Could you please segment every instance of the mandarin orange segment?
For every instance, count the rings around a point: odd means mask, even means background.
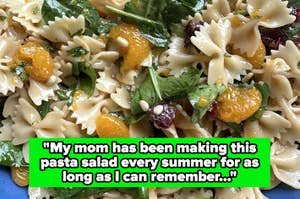
[[[261,41],[260,44],[254,55],[251,57],[248,56],[247,53],[243,53],[239,50],[241,49],[232,49],[232,54],[239,55],[244,58],[252,64],[255,69],[260,68],[264,62],[266,54],[266,49],[263,43]]]
[[[48,80],[51,76],[54,70],[54,63],[52,58],[49,52],[43,49],[37,49],[33,56],[32,60],[32,64],[25,67],[26,71],[31,78],[37,81],[42,82],[47,82]]]
[[[110,114],[103,114],[98,117],[96,123],[96,131],[99,137],[113,138],[122,137],[129,137],[129,129],[122,120]]]
[[[223,121],[226,122],[231,123],[235,123],[239,124],[241,122],[247,119],[255,113],[260,107],[262,101],[262,97],[260,92],[254,87],[250,88],[241,88],[233,86],[229,86],[225,91],[225,92],[220,95],[217,100],[218,104],[218,118]]]
[[[26,44],[22,45],[19,46],[17,51],[16,55],[15,55],[18,59],[26,61],[30,61],[33,57],[34,54],[36,53],[37,49],[41,49],[42,47],[41,45],[35,42],[27,42]]]
[[[129,71],[136,69],[138,69],[139,66],[145,59],[149,54],[151,49],[150,44],[141,34],[136,26],[128,24],[121,24],[110,29],[110,37],[115,40],[119,37],[121,37],[127,40],[128,42],[128,47],[127,51],[123,51],[121,52],[123,56],[123,63],[121,67],[121,74],[125,74]]]

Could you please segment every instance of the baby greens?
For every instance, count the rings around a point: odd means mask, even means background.
[[[169,100],[178,97],[182,97],[186,96],[189,91],[198,84],[201,73],[198,69],[193,68],[178,77],[173,76],[169,77],[162,77],[158,76],[156,77],[158,84],[159,89],[163,100]],[[143,84],[138,87],[134,92],[132,97],[131,106],[131,111],[133,115],[143,115],[144,113],[139,104],[140,100],[144,100],[151,106],[152,106],[160,101],[160,99],[156,91],[152,81],[150,77],[148,77]]]
[[[175,24],[179,23],[189,15],[201,10],[204,5],[204,0],[193,0],[189,1],[183,0],[163,0],[159,1],[151,0],[132,0],[126,4],[124,11],[108,6],[107,5],[107,9],[122,16],[125,21],[136,24],[143,35],[147,39],[156,46],[161,47],[166,47],[169,42],[170,35],[170,31],[174,30]]]
[[[188,98],[190,102],[194,109],[194,111],[192,117],[192,122],[196,123],[197,122],[202,119],[202,118],[209,109],[218,96],[219,95],[223,93],[226,87],[223,85],[202,85],[196,88],[188,94]],[[199,105],[199,100],[203,100],[203,105]]]
[[[77,63],[73,63],[73,75],[77,77],[79,81],[79,85],[80,89],[84,91],[86,94],[90,96],[93,95],[95,88],[96,80],[97,76],[95,71],[93,67],[84,62],[75,62]]]
[[[100,18],[98,13],[93,7],[87,0],[44,0],[44,3],[42,9],[42,15],[45,22],[47,23],[50,21],[54,21],[56,17],[60,17],[65,16],[69,17],[74,16],[72,17],[77,17],[82,14],[85,18],[86,24],[86,29],[84,34],[91,35],[94,33],[98,34],[102,33],[106,33],[109,32],[110,27],[111,27],[116,24],[112,21],[105,20],[107,21],[105,21]]]
[[[48,114],[46,113],[49,113],[51,109],[50,108],[50,102],[44,101],[43,100],[41,105],[37,107],[37,109],[42,119]]]
[[[23,157],[22,148],[18,146],[14,146],[10,141],[0,141],[0,165],[7,166],[19,167],[24,166],[28,166]]]

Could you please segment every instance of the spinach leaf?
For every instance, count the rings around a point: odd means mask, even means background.
[[[84,91],[87,95],[92,96],[94,92],[95,88],[96,80],[97,77],[96,72],[92,66],[88,65],[84,62],[75,62],[77,63],[73,63],[73,75],[77,76],[79,81],[79,85],[80,89]]]
[[[196,12],[201,10],[204,5],[204,0],[163,0],[159,1],[153,0],[130,0],[125,6],[124,11],[119,10],[109,6],[106,7],[111,11],[120,15],[127,21],[131,23],[135,23],[139,28],[144,37],[150,41],[153,44],[159,47],[166,47],[169,42],[170,35],[168,31],[172,31],[171,32],[177,34],[181,35],[182,33],[178,28],[178,24],[180,24],[182,19],[186,18],[188,15],[192,15]],[[183,27],[180,28],[183,29]]]
[[[288,2],[288,5],[295,8],[300,8],[300,1],[298,0],[288,0],[289,4]]]
[[[16,73],[20,78],[22,81],[27,81],[29,78],[25,70],[26,62],[21,62],[21,63],[16,66],[17,67],[12,68],[12,70],[11,71]]]
[[[260,108],[256,111],[257,112],[248,119],[251,121],[252,121],[260,119],[267,106],[268,101],[270,94],[270,89],[268,85],[269,84],[263,83],[265,84],[261,84],[257,83],[256,85],[255,83],[256,90],[257,88],[260,92],[262,96],[262,100]]]
[[[226,87],[223,85],[202,85],[196,88],[188,94],[188,98],[190,102],[194,109],[194,111],[192,117],[192,122],[196,123],[197,122],[202,119],[202,118],[209,109],[212,104],[216,99],[219,95],[223,93]]]
[[[23,157],[22,148],[19,146],[15,146],[9,141],[0,141],[0,165],[7,166],[19,167],[24,166],[28,166]]]
[[[77,17],[82,14],[85,18],[86,24],[86,29],[84,34],[91,35],[94,33],[98,34],[103,33],[107,33],[109,30],[111,26],[115,25],[116,24],[112,21],[105,22],[100,18],[98,13],[90,3],[86,0],[45,0],[42,9],[42,15],[45,22],[48,23],[49,21],[53,21],[56,17],[60,17],[65,16],[70,17],[72,16]]]
[[[51,109],[50,108],[50,102],[44,101],[43,100],[41,105],[37,107],[37,109],[42,119],[48,114],[46,113],[49,113]]]
[[[161,101],[162,99],[162,97],[160,91],[159,84],[157,79],[157,75],[153,68],[151,68],[153,67],[149,68],[149,72],[152,83],[156,93],[158,96]]]
[[[6,18],[6,16],[0,16],[0,21],[4,21]]]
[[[152,20],[138,15],[134,14],[121,10],[115,8],[110,6],[106,6],[106,8],[112,12],[113,12],[122,16],[124,20],[130,23],[135,23],[138,27],[143,36],[153,44],[159,47],[166,47],[169,42],[170,35],[167,29],[163,23]]]
[[[58,96],[60,100],[67,100],[67,105],[70,106],[72,105],[74,96],[76,89],[76,85],[74,85],[68,88],[63,87],[55,91],[56,95]]]
[[[166,0],[166,6],[164,10],[163,11],[163,18],[165,23],[168,24],[176,23],[180,23],[182,19],[186,18],[189,15],[191,15],[196,12],[201,10],[203,8],[204,4],[204,0]]]
[[[54,197],[56,199],[75,199],[86,198],[90,196],[94,196],[108,191],[112,189],[110,188],[50,188],[49,191]]]
[[[125,8],[124,10],[130,13],[132,13],[143,17],[146,18],[157,21],[163,21],[163,16],[162,16],[164,8],[166,7],[166,1],[164,0],[157,1],[155,0],[131,0],[130,2],[126,3]]]
[[[178,77],[173,76],[171,77],[166,77],[166,78],[158,76],[157,79],[161,95],[163,100],[169,100],[178,97],[182,97],[186,96],[191,89],[197,85],[200,77],[201,73],[198,69],[192,68],[188,72],[184,73]],[[140,100],[145,100],[151,107],[155,104],[160,101],[160,99],[156,92],[150,77],[148,77],[142,85],[141,85],[134,91],[131,103],[131,111],[133,116],[141,117],[144,113],[139,104]]]
[[[49,192],[54,196],[54,199],[77,199],[86,198],[90,196],[94,196],[111,190],[113,188],[49,188]],[[133,198],[138,199],[147,199],[149,198],[149,194],[147,188],[124,188],[119,191],[124,192],[132,196]]]
[[[85,49],[79,46],[80,47],[77,47],[67,51],[67,54],[73,57],[79,57],[85,55],[89,53],[90,52]]]

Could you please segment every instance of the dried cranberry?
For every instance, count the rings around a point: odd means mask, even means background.
[[[169,104],[159,104],[150,109],[150,121],[153,122],[154,126],[158,128],[168,128],[172,125],[174,118],[175,120],[176,112],[176,108],[173,104],[167,103]],[[155,108],[158,106],[162,106],[163,108],[161,112],[159,114],[155,112]]]
[[[185,38],[184,43],[186,48],[187,47],[191,44],[191,42],[190,38],[195,35],[195,31],[199,31],[201,26],[202,24],[203,26],[203,22],[199,21],[200,22],[196,22],[195,20],[190,20],[187,24],[185,28]]]
[[[212,117],[216,119],[217,117],[218,119],[218,105],[215,101],[215,104],[214,102],[208,112]]]
[[[266,48],[267,52],[268,56],[269,55],[271,50],[277,50],[280,44],[283,45],[284,45],[288,38],[284,30],[290,27],[285,27],[272,29],[261,27],[260,26],[260,31],[262,40]]]

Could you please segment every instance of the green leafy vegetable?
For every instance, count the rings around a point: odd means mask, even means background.
[[[29,78],[25,70],[26,63],[25,62],[21,62],[21,63],[12,69],[12,72],[14,72],[19,76],[22,81],[27,81]]]
[[[51,194],[52,195],[53,195],[55,199],[77,199],[86,198],[90,196],[95,196],[106,192],[111,190],[111,188],[50,188],[49,190]],[[149,198],[149,194],[147,188],[125,188],[119,190],[130,195],[135,199],[147,199]]]
[[[74,94],[76,90],[76,85],[72,86],[68,88],[60,88],[60,89],[55,91],[56,95],[58,96],[60,100],[67,100],[67,105],[70,106],[73,102]]]
[[[191,89],[197,85],[202,72],[197,69],[191,68],[188,72],[184,73],[178,77],[173,76],[164,78],[164,77],[157,76],[158,83],[160,92],[163,100],[169,100],[178,97],[183,97],[187,95]],[[148,77],[142,85],[141,85],[134,91],[131,103],[131,111],[134,116],[140,116],[144,114],[144,112],[141,108],[139,104],[140,100],[144,100],[151,106],[160,101],[160,99],[157,94],[154,87],[150,77]]]
[[[204,5],[204,0],[163,0],[159,1],[151,0],[130,0],[125,6],[125,10],[119,10],[110,6],[107,6],[107,9],[122,16],[125,21],[136,24],[141,32],[145,38],[155,45],[159,47],[166,47],[169,42],[170,35],[168,30],[174,30],[179,35],[183,32],[178,31],[178,24],[181,23],[181,20],[194,13],[201,10]],[[182,30],[184,28],[181,26]]]
[[[84,91],[86,94],[90,96],[93,95],[95,88],[96,80],[97,76],[95,71],[93,67],[89,65],[88,65],[84,62],[76,62],[78,63],[73,63],[73,75],[74,75],[78,77],[80,89]]]
[[[154,90],[155,88],[156,93],[160,100],[162,100],[162,98],[159,87],[159,83],[158,82],[156,73],[152,67],[150,69],[149,67],[149,72],[151,80],[153,84]]]
[[[150,40],[149,41],[157,46],[162,47],[166,47],[169,42],[170,35],[168,31],[165,26],[161,22],[157,22],[153,20],[137,15],[121,10],[115,8],[110,6],[106,6],[107,9],[122,16],[124,20],[135,23],[138,27],[140,31],[146,39]]]
[[[79,57],[85,55],[89,53],[90,52],[85,49],[81,47],[77,47],[75,48],[74,48],[70,50],[67,51],[68,55],[72,56],[73,57]]]
[[[7,18],[5,16],[0,16],[0,21],[3,21]]]
[[[42,9],[42,15],[45,22],[47,23],[50,21],[54,21],[55,17],[60,17],[65,16],[70,17],[72,16],[77,17],[82,14],[85,18],[86,23],[86,27],[85,34],[90,35],[94,33],[98,34],[103,33],[107,33],[109,30],[111,26],[115,25],[116,24],[112,21],[106,21],[106,22],[100,18],[98,13],[90,3],[86,0],[45,0]]]
[[[204,4],[204,0],[166,0],[166,6],[164,10],[163,11],[163,16],[165,24],[180,23],[182,19],[186,18],[186,16],[191,15],[196,12],[201,10],[203,8]]]
[[[196,88],[188,94],[188,98],[190,102],[194,109],[194,111],[192,117],[192,122],[197,122],[202,119],[202,118],[209,109],[212,104],[216,99],[218,96],[219,95],[223,93],[226,87],[223,85],[210,85],[212,86],[206,85],[202,85],[197,88]],[[199,99],[204,100],[205,104],[204,106],[199,106]]]
[[[238,15],[239,14],[244,16],[248,16],[248,14],[247,10],[238,10],[233,12],[234,15]]]
[[[49,189],[49,191],[54,197],[56,199],[77,199],[86,198],[90,196],[94,196],[108,191],[112,189],[109,188],[53,188]]]
[[[22,148],[19,146],[15,146],[9,141],[0,141],[0,165],[7,166],[19,167],[24,166],[28,166],[23,157]]]
[[[262,96],[262,100],[260,108],[256,112],[255,114],[250,117],[250,121],[252,121],[260,119],[267,106],[268,101],[270,94],[270,90],[268,84],[264,83],[265,84],[261,84],[257,83],[256,85],[255,83],[256,90],[257,88],[260,92]]]
[[[288,5],[295,8],[300,8],[300,1],[298,0],[288,0],[289,4]]]
[[[50,102],[44,101],[43,100],[41,105],[37,107],[37,109],[42,119],[48,114],[46,113],[49,113],[51,109],[50,108]]]

